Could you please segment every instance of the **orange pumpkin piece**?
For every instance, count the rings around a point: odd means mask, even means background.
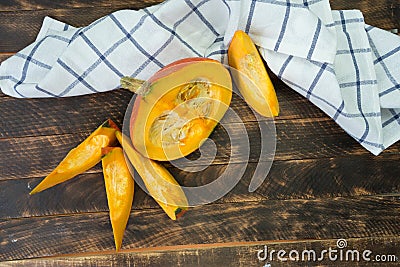
[[[279,104],[274,87],[269,77],[263,62],[255,45],[249,36],[244,32],[238,29],[235,33],[231,41],[228,51],[228,55],[229,65],[239,71],[237,72],[233,72],[233,77],[238,87],[246,102],[260,114],[266,117],[278,116],[279,112]]]
[[[150,159],[144,157],[134,149],[129,139],[119,131],[116,131],[116,136],[118,140],[123,147],[125,153],[133,166],[142,179],[147,189],[150,194],[172,220],[175,220],[184,214],[188,208],[188,201],[183,191],[178,183],[170,173],[160,164]]]
[[[134,193],[134,181],[126,164],[122,148],[118,147],[107,147],[102,149],[102,165],[107,197],[108,202],[110,219],[113,231],[115,246],[117,252],[121,247],[124,233],[129,217],[131,210]]]
[[[214,60],[203,58],[189,58],[172,63],[159,71],[147,82],[140,88],[132,110],[130,125],[130,135],[135,138],[131,141],[136,150],[145,157],[156,160],[164,161],[177,159],[185,156],[199,148],[204,141],[211,133],[229,107],[232,95],[232,82],[228,70],[220,63]],[[123,78],[120,83],[125,87],[129,87],[130,79],[134,85],[136,80],[129,78]]]
[[[110,145],[116,141],[115,132],[118,128],[112,120],[109,119],[97,128],[94,132],[75,148],[70,151],[54,170],[37,185],[30,193],[31,195],[42,191],[72,178],[82,173],[91,168],[101,161],[101,149]]]

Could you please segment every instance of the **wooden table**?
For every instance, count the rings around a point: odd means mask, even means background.
[[[396,254],[400,258],[400,143],[395,144],[378,156],[371,155],[321,111],[282,83],[273,76],[281,107],[281,115],[276,119],[277,145],[275,160],[266,180],[255,193],[247,192],[249,177],[254,169],[256,158],[251,155],[247,174],[229,194],[214,203],[192,209],[176,222],[170,220],[149,196],[137,187],[131,215],[120,254],[115,252],[101,168],[98,166],[74,179],[34,196],[28,196],[30,189],[52,170],[71,148],[75,146],[108,117],[121,124],[131,93],[121,90],[100,94],[62,99],[16,99],[0,94],[0,266],[76,265],[155,266],[262,266],[268,262],[257,260],[257,251],[264,248],[292,250],[335,248],[337,239],[345,238],[350,249],[372,250],[374,254]],[[142,2],[134,0],[80,0],[51,1],[43,0],[3,0],[0,4],[0,61],[4,60],[33,41],[44,16],[50,16],[76,26],[83,26],[108,13],[123,8],[137,9],[156,3],[160,0]],[[387,29],[400,28],[400,1],[366,0],[353,1],[332,0],[332,9],[361,9],[368,24]],[[212,136],[222,151],[205,173],[185,174],[167,165],[179,181],[185,185],[207,184],[211,173],[221,172],[229,159],[224,153],[226,141],[217,129]],[[239,108],[252,137],[252,142],[257,146],[257,131],[244,103],[235,99],[232,105]],[[318,264],[339,265],[325,259]],[[272,266],[280,263],[274,260]]]

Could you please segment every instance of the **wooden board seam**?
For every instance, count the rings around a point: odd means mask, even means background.
[[[184,251],[203,250],[217,248],[230,248],[248,246],[258,246],[280,244],[295,244],[302,243],[304,244],[316,242],[320,243],[325,242],[331,242],[333,243],[337,241],[337,239],[302,239],[300,240],[272,240],[258,241],[236,242],[219,243],[197,244],[185,245],[163,246],[158,247],[123,249],[118,252],[118,254],[143,253],[161,252]],[[27,259],[28,260],[37,260],[42,259],[49,260],[53,260],[65,258],[83,257],[102,256],[107,256],[117,254],[115,251],[111,250],[102,250],[104,251],[70,254],[62,254],[55,256],[36,257]],[[388,236],[380,237],[378,236],[376,237],[347,238],[346,237],[346,241],[350,243],[355,243],[355,241],[359,241],[371,239],[399,239],[400,241],[400,236]],[[9,261],[2,261],[5,262],[13,262],[13,260]]]
[[[309,158],[305,157],[301,159],[274,159],[272,163],[272,168],[275,162],[288,162],[292,163],[305,162],[311,162],[316,161],[321,159],[334,159],[330,156],[324,157],[322,156],[317,158]],[[16,180],[31,179],[39,179],[44,178],[47,174],[37,176],[30,176],[14,178],[8,178],[0,180],[0,183],[4,181]],[[390,151],[389,149],[383,153],[385,153],[385,159],[389,159],[391,157],[398,157],[399,152],[395,151]],[[94,174],[98,174],[102,173],[102,168],[93,168],[79,175]],[[231,162],[230,164],[234,165],[241,164],[256,164],[260,162],[267,162],[262,160],[258,161],[250,160],[247,162]],[[334,158],[335,159],[339,158],[344,159],[353,157],[360,154],[350,154],[348,155],[344,155],[338,156]],[[214,166],[226,165],[226,163],[220,162],[216,162],[209,165]],[[196,166],[209,166],[207,165],[197,164]],[[380,156],[373,156],[372,154],[369,156],[377,158]],[[369,155],[369,152],[366,151],[365,155]]]
[[[304,198],[282,199],[266,199],[264,196],[260,195],[259,196],[264,199],[258,200],[243,200],[239,202],[235,201],[228,201],[221,203],[220,202],[207,204],[205,205],[217,205],[221,206],[229,204],[235,204],[244,203],[248,204],[253,203],[259,203],[272,201],[287,202],[291,202],[295,201],[304,202],[326,200],[326,197],[310,198]],[[38,215],[18,217],[13,217],[2,219],[5,221],[12,220],[37,219],[45,218],[68,217],[95,214],[108,214],[108,209],[103,211],[94,211],[71,213],[66,214],[61,213],[45,215]],[[400,197],[400,193],[392,193],[388,194],[381,194],[361,196],[337,196],[329,198],[335,200],[344,200],[355,199],[363,201],[368,200],[373,200],[378,201],[386,199],[391,199],[395,198]],[[158,210],[162,209],[158,206],[152,207],[142,207],[136,209],[133,205],[131,212],[140,212],[148,210]],[[253,192],[248,194],[254,194]],[[193,207],[198,209],[199,207]]]

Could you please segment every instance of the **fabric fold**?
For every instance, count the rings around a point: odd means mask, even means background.
[[[333,23],[332,13],[330,11],[329,1],[285,1],[263,0],[261,1],[242,1],[241,12],[239,23],[239,28],[250,33],[252,38],[259,47],[273,51],[302,58],[320,62],[333,63],[336,52],[336,34],[335,29],[331,27]]]

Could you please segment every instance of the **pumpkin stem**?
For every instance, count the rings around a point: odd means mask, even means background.
[[[127,77],[122,77],[120,81],[121,85],[121,88],[126,89],[134,93],[141,95],[144,93],[140,89],[145,82],[146,81],[141,80],[126,76]]]

